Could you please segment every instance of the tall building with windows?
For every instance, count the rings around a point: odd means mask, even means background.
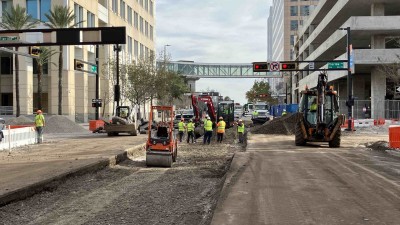
[[[318,0],[273,0],[273,4],[270,8],[270,12],[268,20],[268,50],[267,48],[268,61],[291,61],[294,57],[294,44],[297,36],[297,32],[307,18],[318,3]],[[271,85],[275,88],[277,92],[286,93],[283,89],[285,85],[282,85],[283,79],[275,79],[275,82]]]
[[[77,27],[101,27],[122,26],[126,27],[126,44],[122,45],[119,54],[120,64],[132,63],[142,57],[147,57],[155,53],[155,0],[31,0],[1,0],[0,12],[9,11],[14,4],[26,8],[27,13],[36,19],[47,22],[45,15],[56,5],[68,6],[74,13],[76,22],[81,22]],[[62,114],[78,121],[85,122],[94,118],[95,109],[90,105],[95,97],[95,75],[74,70],[74,58],[96,64],[95,53],[95,46],[85,45],[77,45],[75,46],[63,46],[63,86],[62,93],[63,97]],[[37,66],[34,59],[23,56],[19,56],[20,97],[21,115],[28,115],[37,110]],[[115,82],[115,70],[106,64],[117,56],[113,45],[99,46],[100,97],[103,101],[103,106],[100,110],[106,114],[113,114],[113,86]],[[16,106],[15,89],[15,71],[13,54],[0,50],[0,113],[5,113],[3,109],[9,109],[6,113],[15,113]],[[58,114],[58,54],[55,54],[44,68],[43,87],[43,112],[51,114]],[[24,35],[20,37],[22,41],[36,43],[39,37],[34,35]],[[27,52],[28,47],[20,47],[18,51]],[[36,28],[47,28],[42,23]],[[58,51],[58,45],[52,48]]]

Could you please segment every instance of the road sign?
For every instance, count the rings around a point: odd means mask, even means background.
[[[0,41],[2,42],[6,41],[7,42],[12,42],[19,41],[19,37],[17,36],[0,36]]]
[[[395,89],[395,93],[400,93],[400,86],[396,86]]]
[[[344,63],[342,62],[328,62],[328,69],[333,69],[344,68]]]
[[[91,72],[93,73],[97,73],[97,66],[92,65],[91,68]]]
[[[315,68],[315,63],[314,62],[310,62],[309,64],[309,68],[310,70],[314,70]]]
[[[279,62],[271,62],[270,65],[270,71],[279,71]]]
[[[350,66],[350,70],[353,75],[355,72],[354,57],[354,52],[352,48],[352,45],[350,45],[350,61],[349,59]]]

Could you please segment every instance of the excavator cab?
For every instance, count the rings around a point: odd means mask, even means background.
[[[307,89],[301,92],[302,96],[299,107],[299,112],[295,132],[295,144],[299,146],[305,145],[308,142],[329,142],[329,147],[340,147],[340,140],[341,132],[340,125],[343,124],[344,116],[339,114],[339,109],[337,93],[333,89],[333,87],[327,85],[327,79],[326,74],[322,73],[319,75],[317,88],[312,90]]]

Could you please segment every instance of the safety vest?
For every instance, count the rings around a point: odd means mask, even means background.
[[[316,111],[317,109],[317,103],[316,105],[315,103],[310,106],[310,111]]]
[[[178,130],[180,131],[184,131],[185,130],[185,126],[184,121],[183,123],[182,121],[178,123]]]
[[[238,125],[237,129],[238,133],[244,133],[244,128],[245,130],[244,124],[240,125]]]
[[[41,114],[39,114],[35,116],[35,126],[38,127],[43,127],[44,125],[45,120],[43,115]]]
[[[190,122],[187,124],[187,131],[189,132],[194,131],[195,125],[194,127],[194,123]]]
[[[253,114],[253,116],[258,116],[258,112],[256,111],[254,111]]]
[[[282,113],[282,117],[283,116],[287,114],[286,111],[283,111]]]
[[[218,122],[217,127],[218,127],[217,132],[220,133],[225,133],[225,129],[226,123],[222,120]]]
[[[212,121],[210,120],[206,120],[205,125],[204,123],[204,127],[205,131],[212,131]]]

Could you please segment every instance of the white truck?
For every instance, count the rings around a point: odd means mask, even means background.
[[[253,124],[262,124],[270,120],[271,115],[269,113],[269,105],[265,102],[256,102],[254,105],[254,110],[252,114],[252,118]]]

